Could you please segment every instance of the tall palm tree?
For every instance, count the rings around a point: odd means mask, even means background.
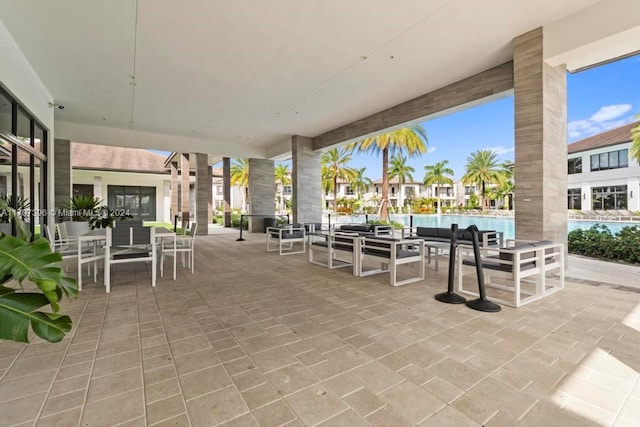
[[[291,178],[287,166],[281,163],[276,165],[274,171],[275,175],[275,179],[278,190],[279,196],[279,209],[280,213],[284,212],[285,208],[285,204],[284,197],[285,187],[291,184]]]
[[[486,184],[502,184],[507,178],[505,175],[504,168],[496,161],[497,153],[490,150],[478,150],[470,155],[467,159],[467,163],[465,167],[466,172],[462,179],[464,183],[475,184],[481,187],[480,204],[483,210],[486,209],[485,203],[486,195]]]
[[[434,184],[436,184],[437,200],[437,214],[441,214],[440,187],[445,184],[453,185],[453,180],[448,176],[453,176],[454,172],[451,168],[447,167],[449,160],[445,160],[438,162],[434,165],[429,165],[425,166],[425,171],[426,173],[423,181],[424,185],[429,187]]]
[[[632,144],[631,148],[629,152],[629,157],[630,157],[640,163],[640,123],[636,126],[631,129],[632,135]],[[634,117],[640,121],[640,114]]]
[[[350,184],[353,189],[356,193],[357,199],[360,200],[361,198],[361,193],[366,192],[371,185],[373,184],[371,179],[363,175],[365,174],[366,167],[354,170],[354,174],[351,180]]]
[[[354,170],[346,165],[351,161],[351,152],[346,148],[332,148],[322,153],[321,159],[323,179],[330,182],[330,187],[333,191],[333,206],[334,212],[337,212],[337,197],[338,187],[337,183],[338,179],[344,179],[351,180],[354,174]]]
[[[243,192],[242,209],[245,213],[248,196],[249,170],[249,164],[248,159],[244,158],[235,159],[231,166],[230,171],[231,177],[230,175],[232,185],[239,185],[243,188]]]
[[[408,181],[412,182],[413,178],[412,173],[415,173],[415,169],[412,167],[406,164],[407,158],[406,156],[402,156],[400,153],[396,153],[390,161],[389,166],[389,179],[393,179],[394,177],[398,177],[399,183],[402,184],[406,183]]]
[[[401,152],[406,152],[410,158],[425,153],[428,140],[425,130],[419,124],[411,128],[402,128],[397,130],[372,137],[366,138],[353,144],[352,148],[356,149],[360,152],[368,152],[382,155],[382,197],[380,207],[380,219],[383,221],[389,221],[388,209],[389,197],[389,154],[393,155],[396,151]]]

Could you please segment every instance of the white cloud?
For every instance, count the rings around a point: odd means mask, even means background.
[[[633,121],[633,115],[629,115],[622,117],[632,109],[632,104],[617,104],[602,107],[587,119],[576,120],[568,123],[568,137],[573,140],[590,136],[607,131],[611,129],[625,125]]]
[[[595,122],[600,122],[609,121],[618,117],[619,117],[628,112],[632,109],[632,104],[617,104],[615,105],[603,106],[594,114],[589,118],[590,121]]]
[[[498,147],[493,147],[485,148],[485,150],[489,150],[492,151],[498,155],[498,156],[513,152],[514,152],[514,147],[510,147],[496,146]]]
[[[428,147],[426,153],[429,154],[435,152],[437,149],[437,147],[433,146],[432,147]]]

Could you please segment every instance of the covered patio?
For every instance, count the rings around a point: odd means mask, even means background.
[[[73,426],[128,425],[235,425],[239,426],[350,425],[390,426],[395,425],[552,425],[633,425],[638,419],[640,390],[637,355],[640,293],[585,284],[568,278],[565,290],[519,310],[506,307],[499,313],[480,313],[458,305],[441,304],[432,297],[446,287],[447,269],[427,265],[427,280],[398,288],[390,287],[384,276],[354,277],[344,271],[326,269],[309,263],[303,254],[284,257],[265,251],[263,234],[248,234],[246,242],[236,242],[236,232],[198,237],[195,275],[181,269],[177,282],[166,277],[152,290],[145,266],[119,268],[114,274],[112,292],[108,296],[101,285],[87,285],[78,299],[64,304],[63,310],[74,318],[74,330],[57,346],[35,339],[28,345],[6,342],[0,344],[0,409],[3,425]]]

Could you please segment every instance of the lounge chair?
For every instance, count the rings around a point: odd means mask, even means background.
[[[266,232],[266,236],[267,252],[278,251],[280,255],[286,255],[302,253],[306,252],[306,236],[305,227],[298,224],[290,224],[283,227],[267,227]],[[296,244],[300,245],[302,249],[296,249]],[[275,247],[272,245],[275,243]]]
[[[417,246],[415,240],[407,239],[402,240],[398,239],[378,237],[366,237],[361,238],[360,253],[360,258],[358,262],[358,276],[366,276],[374,274],[390,273],[390,286],[398,286],[422,280],[425,278],[425,268],[424,245],[420,244]],[[417,262],[417,273],[405,279],[398,281],[398,266]],[[365,268],[365,261],[370,260],[380,263],[380,268],[367,270]]]

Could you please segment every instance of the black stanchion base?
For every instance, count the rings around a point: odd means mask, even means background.
[[[435,299],[441,302],[452,304],[461,304],[466,302],[465,298],[455,293],[451,292],[452,293],[446,292],[444,293],[436,294]]]
[[[236,239],[236,241],[243,241],[247,240],[243,238],[240,238]]]
[[[467,301],[466,304],[469,308],[480,311],[487,312],[497,312],[501,311],[501,306],[488,300],[477,299],[475,300]]]

